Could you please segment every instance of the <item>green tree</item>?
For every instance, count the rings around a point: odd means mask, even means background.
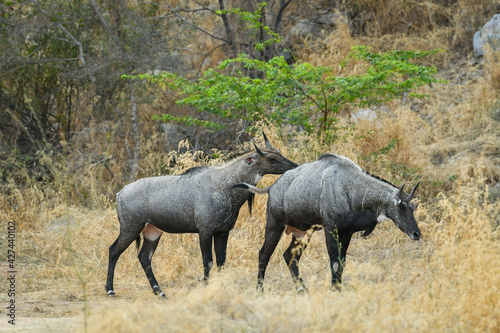
[[[362,73],[350,76],[338,76],[333,68],[298,62],[292,66],[287,63],[283,57],[275,57],[267,61],[252,59],[241,53],[237,58],[224,61],[217,69],[206,70],[202,78],[192,81],[171,72],[166,72],[156,75],[140,75],[136,77],[158,83],[163,88],[169,88],[178,93],[177,102],[182,105],[194,106],[200,111],[216,114],[226,118],[239,118],[251,121],[267,119],[279,124],[286,123],[295,125],[310,131],[317,129],[324,132],[334,129],[336,114],[347,105],[365,106],[387,102],[408,92],[413,96],[422,96],[411,92],[415,88],[438,81],[434,76],[437,70],[433,67],[418,65],[415,61],[434,54],[439,50],[421,52],[405,51],[392,51],[378,54],[370,52],[370,48],[363,46],[353,48],[341,65],[345,66],[354,61],[362,61]],[[188,117],[178,118],[164,114],[163,119],[195,124],[201,124],[206,127],[217,128],[219,125],[208,122],[199,123]]]

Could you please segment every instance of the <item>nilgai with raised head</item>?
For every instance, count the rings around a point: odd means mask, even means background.
[[[221,267],[225,263],[227,243],[229,232],[234,226],[241,206],[247,201],[251,204],[253,193],[232,190],[232,186],[241,182],[255,185],[264,174],[281,174],[298,166],[283,156],[278,149],[272,147],[264,133],[266,147],[259,149],[255,144],[255,151],[236,159],[221,167],[202,166],[189,169],[181,175],[144,178],[125,186],[117,195],[117,209],[120,226],[119,236],[109,248],[109,259],[108,274],[105,288],[109,296],[114,295],[113,281],[115,265],[120,255],[135,239],[138,249],[140,244],[140,234],[143,234],[144,241],[138,257],[152,288],[154,293],[164,296],[152,271],[151,259],[163,232],[174,233],[198,233],[204,269],[204,278],[208,279],[210,270],[213,265],[212,256],[212,237],[215,250],[217,266]]]
[[[260,189],[248,184],[237,184],[233,188],[243,188],[254,193],[263,193],[268,192],[267,219],[264,244],[259,252],[258,288],[262,288],[267,265],[284,231],[288,234],[292,233],[292,242],[283,255],[294,281],[298,284],[298,291],[305,288],[302,280],[299,275],[298,263],[306,244],[296,241],[306,235],[306,231],[322,226],[324,230],[332,275],[332,285],[340,283],[348,246],[354,232],[364,231],[363,237],[369,235],[379,221],[389,218],[405,233],[413,240],[418,240],[421,235],[413,213],[415,207],[411,202],[419,183],[408,194],[403,191],[404,183],[400,188],[367,173],[346,157],[330,154],[324,154],[316,161],[304,164],[283,174],[275,183],[266,189]]]

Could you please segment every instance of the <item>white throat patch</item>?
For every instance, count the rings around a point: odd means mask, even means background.
[[[388,218],[385,214],[381,213],[377,218],[377,222],[379,223],[383,221],[388,219]]]
[[[261,175],[257,173],[255,179],[255,184],[257,184],[262,177]]]

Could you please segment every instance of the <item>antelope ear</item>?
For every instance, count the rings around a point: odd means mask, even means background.
[[[404,192],[403,187],[404,189],[405,184],[402,184],[400,188],[399,189],[398,195],[399,199],[405,199],[404,198]],[[400,201],[402,200],[398,200]]]

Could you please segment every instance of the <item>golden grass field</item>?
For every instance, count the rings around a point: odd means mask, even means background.
[[[300,264],[301,273],[308,288],[306,293],[297,294],[282,255],[292,236],[284,236],[268,265],[264,293],[256,292],[257,258],[264,237],[266,196],[257,196],[252,217],[244,207],[229,238],[227,265],[223,271],[212,270],[209,284],[202,283],[203,271],[197,235],[164,235],[152,260],[155,274],[168,299],[154,296],[138,260],[135,246],[131,246],[118,260],[115,278],[116,297],[110,299],[104,290],[109,246],[116,239],[119,229],[113,195],[117,191],[104,168],[90,164],[70,174],[47,156],[47,166],[62,170],[50,185],[31,180],[22,188],[17,185],[19,179],[30,179],[21,169],[18,177],[5,184],[0,194],[0,220],[4,229],[0,233],[0,269],[2,281],[0,331],[11,332],[235,332],[500,332],[500,123],[498,91],[500,87],[500,66],[493,56],[472,67],[465,59],[437,75],[448,82],[422,89],[430,98],[403,103],[395,100],[374,122],[361,121],[349,127],[349,111],[340,115],[340,138],[334,145],[324,145],[317,138],[299,134],[292,139],[282,140],[278,129],[268,124],[260,124],[270,140],[283,154],[299,164],[314,160],[323,153],[330,152],[349,157],[368,171],[398,185],[405,181],[408,189],[422,179],[417,195],[416,218],[423,236],[420,241],[412,241],[390,221],[382,222],[367,239],[355,234],[349,247],[341,291],[330,291],[330,274],[323,232],[315,232]],[[16,327],[7,324],[6,295],[8,221],[16,221]],[[168,162],[169,156],[156,153],[157,137],[143,137],[141,172],[142,176],[158,174],[158,166]],[[195,164],[190,154],[181,155],[178,173]],[[97,145],[102,134],[90,133],[81,140]],[[396,143],[386,154],[371,155],[387,146],[394,138]],[[338,55],[327,50],[319,61],[328,62]],[[262,187],[271,185],[277,176],[267,176],[259,183]],[[340,46],[338,37],[332,36],[331,43]],[[347,48],[358,41],[345,41]],[[242,150],[251,148],[249,142]],[[79,199],[84,188],[84,199]]]

